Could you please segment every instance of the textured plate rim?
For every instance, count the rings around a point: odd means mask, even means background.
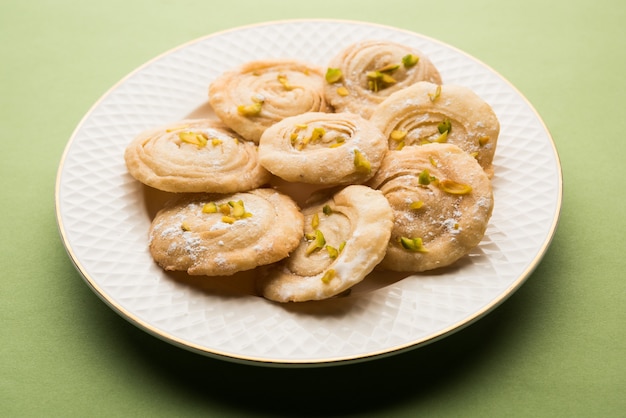
[[[137,327],[162,340],[182,348],[199,354],[233,362],[254,365],[282,367],[317,367],[356,363],[394,355],[432,343],[459,331],[480,319],[500,305],[520,288],[537,267],[545,255],[554,237],[560,218],[563,194],[563,179],[561,163],[552,135],[542,118],[527,98],[510,82],[487,64],[467,53],[447,43],[414,31],[371,22],[343,19],[287,19],[261,22],[239,26],[215,32],[193,39],[168,50],[147,61],[133,70],[108,89],[89,109],[76,126],[67,142],[59,162],[55,183],[55,213],[58,231],[65,249],[75,268],[94,293],[106,304],[122,317]],[[254,356],[236,355],[218,349],[208,348],[172,335],[144,321],[112,299],[86,271],[70,243],[63,223],[60,196],[61,182],[66,160],[78,133],[94,111],[115,90],[133,76],[160,59],[170,54],[207,39],[246,29],[299,22],[348,24],[374,27],[399,32],[418,37],[452,50],[478,64],[498,77],[525,103],[541,125],[552,150],[556,167],[557,192],[554,215],[544,240],[535,257],[518,277],[507,289],[485,306],[471,315],[423,338],[369,353],[325,358],[320,360],[278,359],[255,358]]]

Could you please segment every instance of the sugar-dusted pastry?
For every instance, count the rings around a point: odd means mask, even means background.
[[[259,158],[262,165],[275,175],[288,181],[320,185],[341,185],[362,183],[371,178],[378,168],[383,157],[387,151],[386,139],[377,127],[358,115],[350,113],[334,113],[310,112],[304,114],[287,118],[267,129],[262,136],[259,145]]]
[[[470,89],[464,86],[447,84],[439,85],[426,82],[419,82],[408,88],[393,94],[377,107],[370,120],[381,130],[388,139],[389,148],[393,150],[402,149],[407,146],[431,143],[450,143],[456,145],[473,156],[492,178],[493,174],[492,164],[499,134],[499,122],[491,106]]]
[[[216,78],[209,86],[209,101],[217,116],[226,124],[245,138],[257,143],[265,129],[286,117],[312,111],[328,111],[323,92],[323,73],[320,68],[297,60],[283,60],[267,60],[251,61]]]
[[[252,142],[243,140],[235,133],[218,121],[207,119],[196,119],[182,121],[142,132],[125,149],[125,160],[129,173],[141,182],[157,189],[169,192],[205,192],[228,193],[256,188],[268,182],[272,175],[259,164],[257,146]]]
[[[355,43],[346,47],[330,60],[326,73],[325,94],[329,102],[337,112],[349,111],[369,118],[375,107],[390,95],[419,81],[426,81],[441,84],[441,76],[431,60],[422,52],[414,48],[394,42],[385,40],[368,40]]]
[[[390,151],[384,159],[380,169],[368,184],[381,191],[388,200],[394,212],[394,226],[385,257],[379,266],[387,270],[420,272],[450,265],[471,251],[483,239],[494,204],[490,179],[474,158],[453,144],[430,144],[419,147],[409,147],[399,151]]]
[[[258,280],[259,293],[266,298],[278,302],[296,302],[325,299],[340,294],[365,278],[374,268],[384,256],[393,224],[392,210],[381,192],[362,185],[351,185],[342,189],[329,198],[318,201],[303,209],[305,220],[305,238],[289,258],[267,268],[264,275]]]
[[[149,248],[154,260],[165,270],[185,271],[191,275],[206,275],[210,276],[227,275],[275,262],[284,258],[300,243],[303,235],[303,216],[298,207],[291,198],[272,189],[257,189],[250,191],[225,195],[221,194],[197,194],[183,195],[168,204],[158,212],[152,223],[149,234],[150,241]]]

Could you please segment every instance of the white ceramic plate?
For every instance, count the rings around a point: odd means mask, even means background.
[[[122,316],[153,335],[192,351],[228,360],[276,365],[325,365],[359,361],[388,355],[435,341],[482,317],[510,296],[528,277],[543,257],[556,229],[562,198],[561,168],[552,139],[536,111],[513,86],[484,64],[452,47],[421,35],[390,27],[350,21],[296,20],[242,27],[201,38],[159,56],[131,73],[103,96],[84,117],[68,143],[59,168],[56,187],[56,215],[62,239],[74,264],[97,295]],[[152,216],[161,202],[162,197],[139,184],[126,171],[122,152],[138,131],[188,117],[208,114],[207,85],[219,74],[249,60],[285,57],[300,59],[325,67],[328,60],[345,45],[364,39],[387,39],[413,46],[428,55],[441,72],[444,82],[466,85],[492,105],[501,123],[493,183],[496,205],[482,244],[450,269],[411,276],[377,275],[347,296],[315,303],[280,305],[265,300],[249,292],[253,277],[245,274],[226,281],[165,273],[153,261],[147,249],[147,233]]]

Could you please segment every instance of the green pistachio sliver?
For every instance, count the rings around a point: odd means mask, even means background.
[[[451,123],[450,119],[447,118],[442,121],[442,122],[438,124],[438,130],[440,134],[443,134],[445,132],[449,132],[451,129]]]
[[[482,136],[484,137],[479,138],[478,142],[481,147],[486,145],[490,140],[491,139],[487,136]]]
[[[181,141],[198,146],[200,148],[206,146],[208,139],[207,135],[203,133],[197,133],[186,131],[188,132],[179,132],[178,136]]]
[[[410,203],[409,208],[412,210],[417,210],[422,208],[424,204],[424,202],[420,200],[416,201],[414,201]]]
[[[218,206],[219,210],[223,215],[230,215],[231,211],[231,207],[228,203],[225,203]]]
[[[186,232],[191,230],[191,228],[187,221],[183,221],[181,224],[181,229]]]
[[[233,224],[236,220],[237,219],[231,216],[224,215],[223,217],[222,215],[222,222],[230,224]]]
[[[357,170],[367,172],[367,173],[371,172],[371,164],[366,158],[359,150],[355,150],[354,153],[354,164]]]
[[[406,137],[408,133],[407,131],[403,130],[393,130],[390,135],[390,139],[394,140],[395,141],[403,141]]]
[[[403,64],[405,68],[410,68],[416,65],[419,61],[419,57],[415,55],[411,54],[406,54],[402,59],[402,64]]]
[[[434,142],[439,143],[446,143],[448,138],[448,131],[445,131],[439,135],[434,141]]]
[[[388,64],[377,70],[378,72],[383,73],[387,73],[396,71],[400,66],[401,65],[397,63],[395,64]]]
[[[348,89],[344,86],[339,86],[336,91],[339,96],[344,97],[349,96],[350,93]]]
[[[472,189],[471,185],[467,184],[459,183],[455,181],[446,179],[439,182],[438,185],[443,191],[450,194],[459,195],[463,195],[471,193]]]
[[[325,248],[327,251],[331,259],[334,259],[338,257],[339,253],[337,249],[329,245],[326,245]]]
[[[262,102],[259,101],[249,105],[239,105],[237,108],[238,113],[243,116],[249,117],[252,116],[257,116],[261,113],[262,107]]]
[[[428,170],[429,169],[424,169],[423,171],[419,173],[418,177],[418,181],[420,185],[425,186],[429,185],[431,182],[435,180],[435,177],[431,176]]]
[[[311,254],[317,250],[322,248],[325,246],[326,242],[323,233],[318,229],[316,230],[315,231],[315,237],[313,241],[312,241],[306,249],[306,255],[310,255]]]
[[[341,253],[345,247],[346,245],[346,241],[343,241],[340,245],[338,249],[339,253]]]
[[[330,205],[324,205],[322,209],[323,213],[328,216],[329,215],[333,213],[333,211]]]
[[[441,85],[437,85],[436,89],[434,93],[428,93],[431,102],[434,102],[440,97],[441,93]]]
[[[277,79],[282,86],[288,91],[292,90],[294,88],[293,86],[289,84],[287,77],[285,74],[279,74],[277,77]]]
[[[314,143],[320,139],[324,136],[326,132],[324,128],[320,127],[315,127],[312,132],[311,136],[310,143]]]
[[[336,276],[336,272],[334,269],[330,269],[325,272],[321,279],[323,283],[328,283]]]
[[[407,250],[415,252],[428,252],[428,250],[423,246],[423,242],[421,238],[415,238],[399,237],[399,241],[402,247]]]
[[[312,217],[311,222],[311,226],[315,231],[319,226],[319,216],[316,212]]]
[[[218,210],[218,206],[213,202],[211,202],[204,205],[203,204],[202,212],[205,213],[217,213],[219,209]]]
[[[337,68],[328,68],[326,73],[325,76],[326,81],[330,84],[333,84],[338,82],[343,78],[343,74],[341,70]]]

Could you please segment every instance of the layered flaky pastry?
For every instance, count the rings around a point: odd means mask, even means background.
[[[343,49],[329,61],[326,75],[325,96],[336,111],[341,112],[345,111],[359,114],[368,119],[377,105],[390,95],[420,81],[426,81],[441,84],[441,77],[437,69],[429,58],[422,52],[414,48],[394,42],[383,40],[367,40],[352,44]]]
[[[487,175],[474,158],[453,144],[430,144],[406,148],[401,151],[389,151],[378,172],[368,184],[382,192],[391,205],[394,215],[394,227],[380,268],[397,271],[420,272],[450,265],[468,253],[479,244],[484,236],[494,205],[491,182]]]
[[[253,189],[267,183],[271,176],[259,163],[257,148],[253,142],[243,140],[235,133],[219,122],[208,119],[196,119],[182,121],[142,132],[126,148],[124,157],[129,173],[142,183],[160,190],[179,193],[188,192],[205,192],[228,193]]]
[[[387,150],[386,139],[377,127],[358,115],[350,113],[334,113],[311,112],[284,119],[267,129],[262,136],[259,145],[259,159],[262,165],[275,175],[287,181],[321,185],[342,185],[363,183],[373,176]]]
[[[150,240],[149,249],[155,261],[165,270],[176,271],[185,271],[191,275],[205,275],[212,276],[232,274],[275,262],[284,258],[299,244],[303,235],[303,216],[298,207],[291,198],[272,189],[256,189],[251,191],[232,194],[201,194],[183,195],[168,204],[158,212],[152,223],[149,234]]]
[[[469,88],[451,84],[441,85],[425,82],[420,82],[390,96],[376,108],[370,119],[385,135],[390,149],[397,150],[410,146],[432,143],[449,143],[454,144],[474,157],[489,175],[493,176],[493,161],[500,129],[498,118],[490,105]]]
[[[323,74],[321,68],[296,60],[286,60],[262,60],[249,62],[233,70],[225,72],[213,81],[209,87],[209,101],[214,111],[222,121],[245,138],[258,143],[263,131],[275,123],[287,117],[313,111],[327,111],[328,107],[323,93]]]
[[[325,299],[338,295],[364,279],[383,258],[393,225],[393,214],[388,202],[381,193],[366,186],[352,185],[344,188],[326,200],[312,204],[304,209],[305,237],[289,258],[269,267],[258,281],[259,293],[266,298],[279,302],[296,302]]]

